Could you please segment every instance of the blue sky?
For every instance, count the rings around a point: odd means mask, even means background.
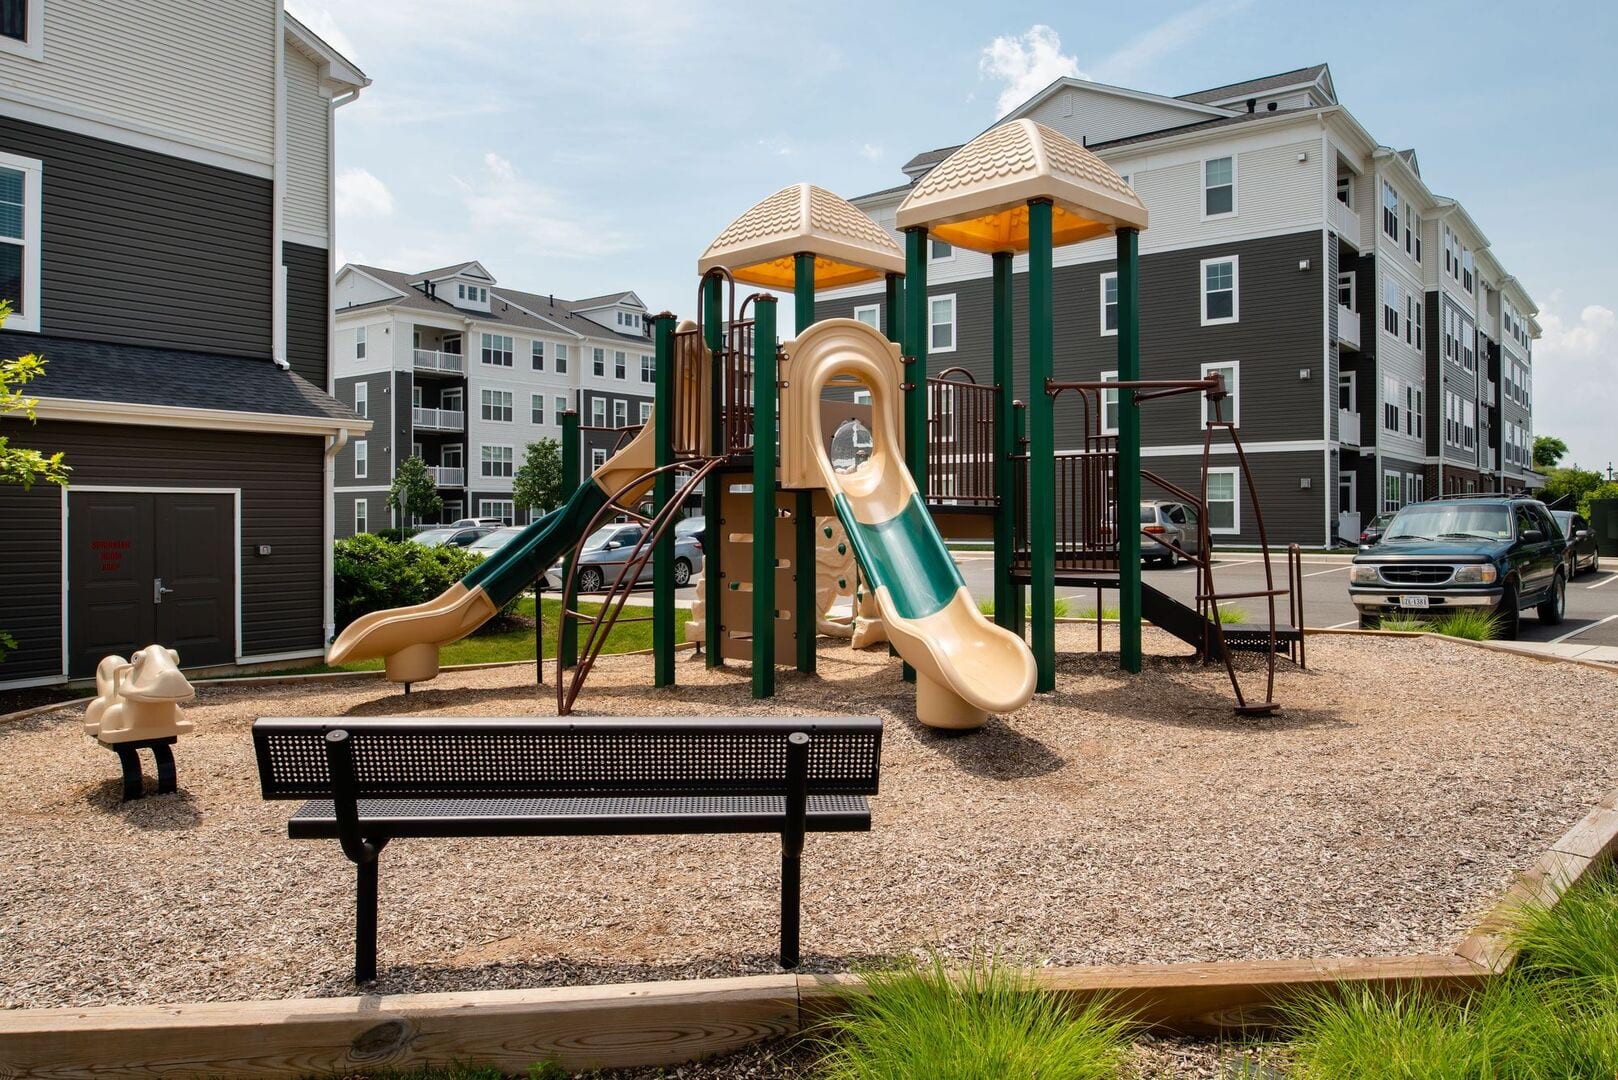
[[[1618,7],[1600,3],[1304,3],[1275,0],[1207,0],[1201,3],[712,3],[701,0],[462,0],[452,5],[405,0],[287,0],[290,9],[366,69],[376,84],[338,114],[339,252],[343,258],[411,270],[477,257],[506,285],[573,298],[633,287],[653,309],[692,310],[697,255],[731,218],[780,186],[805,179],[850,196],[903,181],[899,166],[916,151],[963,141],[994,121],[1002,104],[1067,73],[1169,95],[1327,61],[1343,104],[1384,144],[1418,149],[1424,177],[1435,191],[1462,199],[1504,263],[1538,300],[1546,333],[1536,352],[1536,429],[1566,437],[1581,464],[1618,463],[1618,214],[1618,124],[1614,124],[1611,45],[1618,40]]]

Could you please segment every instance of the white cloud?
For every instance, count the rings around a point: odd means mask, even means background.
[[[1251,6],[1253,0],[1206,0],[1193,7],[1160,23],[1110,55],[1096,65],[1096,77],[1103,81],[1126,83],[1143,74],[1152,63],[1194,42],[1207,27],[1216,21],[1245,10]]]
[[[1582,308],[1574,318],[1563,315],[1559,295],[1554,295],[1539,316],[1543,334],[1534,351],[1534,379],[1535,433],[1563,437],[1571,451],[1563,463],[1603,468],[1618,457],[1618,447],[1613,439],[1612,418],[1618,415],[1618,315],[1611,308],[1593,303]]]
[[[470,179],[454,178],[472,227],[522,241],[533,257],[593,258],[620,252],[628,245],[624,236],[604,223],[586,219],[581,212],[564,205],[552,191],[524,179],[512,162],[491,150],[483,156],[484,174]]]
[[[866,143],[861,146],[859,153],[862,157],[870,161],[876,161],[880,159],[882,155],[882,148],[872,143]]]
[[[351,167],[340,171],[335,180],[336,208],[339,216],[346,218],[378,218],[391,216],[394,209],[394,198],[387,186],[378,178],[363,168]]]
[[[1076,57],[1062,53],[1059,34],[1049,26],[1037,23],[1022,35],[997,37],[980,53],[980,72],[985,76],[1005,83],[998,97],[997,116],[1005,114],[1059,77],[1085,77],[1079,68]]]

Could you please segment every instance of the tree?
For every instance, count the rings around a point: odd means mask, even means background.
[[[1566,443],[1556,436],[1541,435],[1534,438],[1532,456],[1536,469],[1547,469],[1556,467],[1569,450]]]
[[[562,477],[561,447],[557,439],[543,438],[526,445],[524,459],[513,480],[513,502],[519,508],[527,508],[542,513],[552,510],[561,503]]]
[[[387,507],[400,513],[401,524],[405,524],[407,516],[412,514],[418,517],[430,517],[438,514],[443,508],[443,501],[424,461],[418,455],[403,459],[398,468],[387,498]]]
[[[0,482],[17,484],[27,491],[37,482],[46,482],[65,487],[70,469],[64,462],[62,452],[47,455],[36,450],[11,446],[7,436],[0,434]],[[43,375],[46,361],[37,355],[30,354],[14,359],[0,360],[0,417],[17,414],[34,423],[37,400],[23,395],[19,388]],[[12,312],[10,301],[0,300],[0,328]]]
[[[1546,482],[1539,494],[1546,503],[1568,510],[1587,508],[1590,495],[1602,486],[1604,478],[1600,473],[1574,466],[1549,468],[1544,471]]]

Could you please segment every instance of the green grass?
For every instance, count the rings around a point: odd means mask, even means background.
[[[1067,598],[1056,597],[1054,604],[1054,617],[1059,618],[1069,617],[1071,605]],[[995,605],[992,599],[978,600],[978,609],[986,618],[993,618],[995,611]],[[1031,593],[1025,588],[1025,612],[1031,601]],[[1095,613],[1092,608],[1088,617],[1093,618]]]
[[[1401,616],[1380,619],[1376,628],[1392,632],[1430,632],[1433,625],[1429,622],[1418,618]]]
[[[1618,875],[1610,870],[1583,880],[1553,908],[1534,906],[1525,911],[1514,936],[1520,951],[1519,964],[1525,973],[1539,979],[1587,987],[1618,998]]]
[[[1499,619],[1491,612],[1474,608],[1463,608],[1447,614],[1435,621],[1432,628],[1439,634],[1476,641],[1489,641],[1499,636]]]
[[[845,1000],[850,1012],[826,1022],[820,1042],[824,1053],[815,1075],[826,1080],[887,1080],[910,1077],[943,1080],[1000,1080],[1012,1077],[1093,1080],[1118,1076],[1133,1028],[1129,1021],[1106,1016],[1102,1002],[1071,1010],[1052,994],[1035,990],[1028,972],[997,961],[977,962],[953,971],[936,954],[925,967],[866,973],[867,993],[853,993]]]
[[[1228,606],[1218,606],[1217,611],[1221,624],[1227,625],[1244,623],[1248,621],[1248,614],[1245,609],[1238,606],[1232,605]]]

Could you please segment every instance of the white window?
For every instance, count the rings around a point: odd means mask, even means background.
[[[40,329],[40,220],[42,164],[37,160],[0,153],[0,298],[11,302],[12,312],[6,323],[5,329],[36,332]]]
[[[1118,277],[1116,272],[1100,274],[1100,304],[1099,323],[1101,336],[1115,336],[1118,329],[1119,310]]]
[[[1205,326],[1227,324],[1239,321],[1239,287],[1238,256],[1229,256],[1220,258],[1204,260],[1200,263],[1202,296],[1201,303],[1201,324]]]
[[[354,383],[354,400],[353,404],[354,410],[361,418],[369,418],[368,407],[368,384],[363,381]]]
[[[567,411],[567,398],[564,396],[555,396],[552,403],[553,411],[553,423],[560,425],[562,421],[563,414]]]
[[[1403,504],[1402,491],[1402,475],[1396,471],[1385,471],[1384,478],[1382,509],[1382,513],[1393,513],[1400,509]]]
[[[559,374],[566,374],[568,370],[569,348],[566,344],[558,344],[554,346],[555,366],[555,371]]]
[[[354,441],[354,478],[359,479],[364,479],[368,477],[368,441],[363,439]]]
[[[358,326],[355,332],[355,360],[362,360],[366,358],[367,352],[367,328],[364,326]]]
[[[513,392],[484,389],[481,392],[481,419],[488,421],[509,423],[513,421]]]
[[[481,337],[481,362],[486,365],[506,367],[513,367],[513,338],[507,335],[484,333]]]
[[[1383,309],[1382,330],[1398,338],[1399,332],[1400,308],[1403,302],[1403,291],[1399,283],[1390,275],[1385,274],[1382,281]]]
[[[1222,418],[1240,426],[1239,361],[1226,362],[1207,363],[1201,364],[1201,374],[1204,379],[1216,373],[1222,377],[1227,395],[1220,409]],[[1202,419],[1204,424],[1213,419],[1213,408],[1205,395],[1201,398],[1202,408]]]
[[[1414,319],[1413,344],[1418,351],[1424,351],[1424,300],[1418,300],[1414,306]]]
[[[512,525],[514,521],[514,504],[512,500],[486,499],[479,501],[478,516],[485,518],[499,518],[504,525]]]
[[[606,372],[605,355],[605,350],[601,348],[593,348],[592,352],[593,370],[593,374],[598,377],[605,377]]]
[[[650,384],[655,382],[655,360],[653,356],[643,354],[640,358],[641,382]]]
[[[531,424],[541,425],[545,423],[545,396],[541,394],[531,394]]]
[[[1385,181],[1382,186],[1383,195],[1382,210],[1382,228],[1384,233],[1397,244],[1399,238],[1400,217],[1399,210],[1399,197],[1397,191]]]
[[[947,242],[935,239],[930,239],[930,262],[953,260],[954,256],[953,246]]]
[[[1463,246],[1461,256],[1462,280],[1463,287],[1469,295],[1474,291],[1474,268],[1473,257],[1470,249]]]
[[[1398,380],[1390,376],[1385,376],[1383,390],[1383,428],[1396,433],[1401,430],[1400,409],[1399,405],[1401,398]]]
[[[954,352],[956,348],[956,297],[952,294],[932,298],[930,304],[930,326],[929,351],[936,353]]]
[[[1103,390],[1100,395],[1101,421],[1100,433],[1104,435],[1118,435],[1119,419],[1119,391],[1115,390],[1107,391]],[[1116,381],[1119,373],[1115,370],[1100,372],[1100,381],[1107,382]]]
[[[613,427],[622,428],[628,426],[628,401],[621,399],[613,401]]]
[[[620,350],[615,350],[614,357],[614,375],[617,380],[625,380],[627,376],[626,354]]]
[[[1473,401],[1463,401],[1463,446],[1469,450],[1475,448],[1476,426],[1476,407]]]
[[[1352,272],[1343,272],[1338,274],[1338,302],[1339,306],[1351,312],[1357,312],[1357,288],[1356,284],[1357,276]]]
[[[1353,207],[1352,188],[1352,174],[1340,174],[1336,180],[1336,199],[1345,206]]]
[[[480,457],[481,475],[486,478],[509,478],[513,476],[514,468],[514,451],[512,446],[484,445],[480,449]]]
[[[598,469],[606,463],[607,459],[607,449],[600,447],[592,448],[591,455],[591,459],[592,469]]]
[[[43,60],[43,12],[44,0],[0,0],[0,52],[9,52],[36,60]]]
[[[607,403],[606,398],[596,397],[591,400],[591,427],[606,427]]]
[[[639,422],[642,426],[646,424],[651,420],[652,406],[652,402],[648,401],[643,401],[639,403]]]
[[[879,331],[881,330],[881,306],[877,304],[855,306],[853,310],[853,318]]]
[[[1239,469],[1235,467],[1217,467],[1208,469],[1207,481],[1208,526],[1211,534],[1235,534],[1240,532],[1239,493]]]
[[[359,534],[368,532],[368,500],[364,497],[358,497],[354,503],[354,533]]]
[[[1234,214],[1236,210],[1234,158],[1228,156],[1203,161],[1203,191],[1204,197],[1203,216],[1207,218]]]
[[[545,366],[544,362],[545,358],[545,342],[536,340],[531,343],[531,366],[533,371],[543,371]]]

